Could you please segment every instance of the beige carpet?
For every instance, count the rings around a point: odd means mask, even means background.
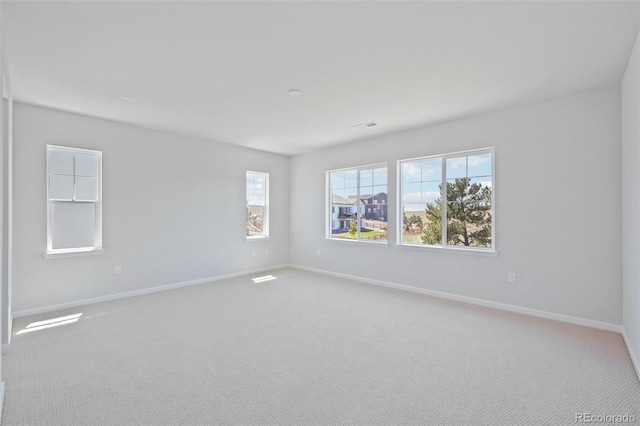
[[[640,385],[620,335],[613,333],[505,312],[289,269],[273,272],[276,279],[259,283],[243,277],[16,320],[10,352],[3,357],[6,388],[2,425],[408,425],[509,425],[576,424],[576,412],[597,415],[633,415],[640,423]],[[33,322],[80,313],[79,321],[16,335]]]

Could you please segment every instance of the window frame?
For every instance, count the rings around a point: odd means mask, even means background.
[[[45,258],[66,257],[87,254],[103,254],[102,236],[102,151],[46,144],[46,192],[47,214],[47,236]],[[96,155],[97,159],[96,182],[97,188],[96,201],[80,200],[58,200],[50,198],[51,184],[50,161],[50,155],[51,151],[63,151],[70,152],[74,154],[89,154]],[[53,247],[53,206],[56,204],[95,204],[95,221],[94,246],[55,249]],[[75,168],[74,171],[74,199],[76,190],[75,177]]]
[[[397,218],[396,223],[397,239],[396,243],[398,247],[407,248],[446,250],[484,254],[497,254],[496,243],[496,201],[495,190],[496,186],[495,177],[495,147],[481,148],[435,155],[423,156],[398,160],[397,163]],[[491,154],[491,247],[478,247],[448,244],[447,233],[447,209],[448,201],[446,197],[446,190],[441,192],[441,199],[440,203],[442,211],[442,236],[440,244],[422,244],[408,243],[404,242],[404,203],[403,180],[403,170],[402,166],[404,163],[436,159],[440,159],[441,163],[441,177],[439,181],[443,188],[446,188],[447,176],[446,164],[448,159],[461,158],[484,154]]]
[[[263,172],[251,170],[247,170],[245,174],[245,218],[248,214],[249,207],[263,207],[262,226],[262,235],[251,236],[246,234],[246,225],[245,228],[245,239],[249,241],[262,240],[270,238],[270,229],[269,222],[270,224],[269,205],[269,192],[270,177],[268,172]],[[263,205],[249,204],[249,189],[248,180],[249,174],[259,174],[264,176],[264,188]]]
[[[326,190],[325,209],[325,239],[331,241],[337,241],[351,243],[360,243],[387,246],[389,235],[389,203],[386,202],[379,205],[387,206],[387,213],[386,218],[387,228],[386,237],[384,240],[360,239],[360,227],[358,226],[356,232],[356,238],[352,239],[346,238],[334,238],[332,233],[333,229],[332,223],[334,208],[332,188],[331,174],[336,172],[355,171],[356,173],[357,190],[356,199],[361,201],[361,197],[360,172],[363,170],[372,170],[382,168],[386,168],[386,196],[389,197],[389,177],[388,179],[389,168],[387,162],[378,163],[328,170],[325,173]],[[374,206],[374,204],[369,204],[363,203],[362,213],[365,214],[367,206]],[[371,194],[372,198],[376,194]],[[357,216],[355,220],[359,220]]]

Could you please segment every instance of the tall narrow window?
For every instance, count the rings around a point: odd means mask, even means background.
[[[249,171],[246,172],[246,199],[247,203],[246,220],[246,238],[264,238],[269,236],[269,229],[268,222],[269,218],[268,209],[268,195],[269,177],[268,173]]]
[[[102,153],[98,151],[71,148],[47,145],[47,193],[48,215],[47,240],[47,254],[66,253],[101,250],[102,246],[101,181]]]
[[[326,172],[329,185],[329,227],[328,238],[335,239],[380,242],[386,242],[388,214],[387,201],[387,165],[374,165],[348,169],[337,170]]]
[[[493,198],[493,148],[472,151],[399,161],[400,179],[400,198],[402,219],[399,231],[399,244],[459,247],[482,249],[494,249]]]

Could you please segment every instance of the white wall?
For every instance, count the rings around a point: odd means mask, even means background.
[[[16,103],[14,114],[14,263],[13,308],[16,313],[98,297],[286,264],[288,260],[288,157],[222,144]],[[52,144],[103,151],[103,238],[104,254],[45,260],[43,256],[46,246],[46,147]],[[270,173],[271,239],[257,242],[245,240],[245,173],[247,169]],[[115,274],[115,265],[122,265],[123,274]]]
[[[0,95],[0,186],[2,192],[0,195],[0,282],[4,283],[4,271],[7,265],[3,262],[4,256],[5,238],[4,229],[4,223],[5,219],[4,214],[5,192],[4,179],[4,158],[5,154],[4,147],[4,130],[6,123],[4,119],[4,106],[3,97]],[[2,28],[2,5],[0,2],[0,84],[2,84],[5,70],[4,54],[5,50],[3,33]],[[2,358],[0,355],[0,422],[2,417],[2,411],[5,389],[4,381],[2,381]],[[3,315],[3,306],[7,304],[3,299],[2,294],[4,290],[0,290],[0,328],[4,329],[7,328],[7,319]],[[0,94],[4,91],[0,89]]]
[[[2,179],[3,183],[2,188],[3,195],[2,230],[3,239],[2,250],[2,280],[2,318],[3,322],[2,326],[1,337],[3,348],[6,348],[10,337],[10,320],[8,316],[9,301],[8,264],[8,237],[9,233],[8,224],[8,215],[9,217],[8,206],[9,202],[8,195],[8,170],[9,166],[8,161],[8,126],[8,102],[4,100],[2,109],[3,111],[3,134],[2,142],[3,160],[2,164],[3,172]]]
[[[627,339],[628,348],[634,358],[637,371],[640,376],[640,328],[640,154],[640,34],[637,39],[621,85],[622,101],[622,191],[623,261],[623,325]]]
[[[620,168],[620,88],[616,85],[476,117],[357,142],[292,158],[290,163],[291,185],[290,263],[296,265],[528,308],[613,324],[621,324],[621,215]],[[383,162],[389,162],[389,205],[396,204],[396,160],[418,156],[439,154],[495,145],[496,247],[499,253],[497,257],[395,247],[395,227],[389,226],[389,246],[325,240],[325,170]],[[507,272],[518,274],[517,284],[507,284]],[[396,211],[389,211],[390,224],[397,219]]]

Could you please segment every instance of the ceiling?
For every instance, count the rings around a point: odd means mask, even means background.
[[[2,16],[13,100],[292,156],[346,142],[473,115],[593,87],[620,82],[639,29],[639,1],[429,2],[379,1],[219,2],[153,1],[3,2]],[[354,125],[376,121],[377,126],[358,130]],[[301,90],[301,96],[288,96],[289,89]]]

